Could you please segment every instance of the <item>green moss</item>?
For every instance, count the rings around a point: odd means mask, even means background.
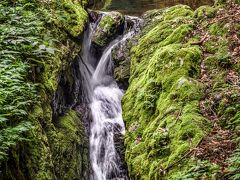
[[[93,36],[93,40],[92,40],[94,44],[95,45],[99,48],[103,48],[115,37],[120,33],[124,22],[124,16],[121,14],[117,12],[111,12],[111,13],[104,15],[103,16]]]
[[[66,178],[77,179],[82,176],[87,166],[87,143],[83,137],[85,136],[82,127],[81,120],[76,113],[70,112],[70,118],[61,119],[61,124],[57,124],[53,118],[53,111],[51,107],[54,91],[57,89],[59,77],[64,70],[70,65],[72,61],[79,52],[81,48],[81,36],[88,18],[86,12],[81,5],[82,1],[69,0],[53,1],[17,1],[14,5],[5,0],[1,3],[0,20],[1,18],[0,35],[1,42],[0,45],[1,52],[0,59],[1,59],[0,66],[7,65],[9,79],[3,87],[8,93],[8,97],[4,95],[2,89],[0,95],[1,107],[3,101],[8,105],[12,104],[2,99],[2,94],[6,97],[10,98],[13,106],[15,102],[18,107],[12,108],[13,112],[7,124],[0,124],[3,129],[10,132],[9,128],[17,132],[14,136],[16,141],[12,143],[4,158],[0,163],[0,180],[5,178],[14,179],[17,177],[21,179],[45,179]],[[15,96],[11,96],[11,91],[7,90],[8,85],[15,92]],[[0,109],[0,121],[7,119],[2,117],[3,108]],[[8,76],[4,76],[0,75],[0,81],[4,83],[3,78]],[[2,128],[0,134],[2,141]],[[4,73],[7,70],[1,69]],[[30,128],[26,129],[28,124]]]
[[[88,153],[87,148],[82,148],[86,146],[87,140],[85,136],[84,127],[81,121],[79,114],[75,111],[71,110],[64,116],[59,118],[59,122],[56,126],[56,131],[49,133],[52,148],[53,150],[53,162],[57,171],[56,172],[57,177],[61,177],[64,179],[68,179],[68,178],[72,179],[79,178],[83,173],[84,168],[86,168],[87,164],[87,159]]]
[[[73,179],[78,178],[83,175],[83,171],[87,170],[88,162],[88,158],[87,141],[84,130],[83,125],[81,121],[80,115],[75,111],[71,110],[64,116],[59,118],[56,125],[52,123],[52,111],[51,107],[47,103],[43,107],[39,106],[35,107],[29,118],[32,119],[32,122],[35,128],[32,135],[32,140],[29,144],[27,150],[26,148],[27,157],[23,157],[27,163],[26,167],[32,174],[30,172],[29,176],[34,179],[53,179],[53,177],[60,177],[64,179],[68,179],[69,178]]]
[[[65,29],[68,32],[74,37],[76,37],[80,35],[84,30],[85,25],[87,21],[87,14],[86,12],[77,1],[69,0],[61,0],[61,2],[59,2],[59,8],[56,9],[56,17],[55,21],[57,25],[58,26]]]
[[[31,135],[32,139],[27,145],[24,145],[28,148],[26,148],[24,153],[25,155],[24,160],[25,158],[25,167],[29,173],[28,175],[30,178],[37,179],[52,179],[54,176],[54,167],[51,154],[52,154],[51,151],[50,147],[45,144],[49,143],[47,135],[43,129],[42,124],[48,124],[48,122],[43,122],[49,120],[51,116],[51,108],[48,104],[43,107],[39,106],[35,106],[32,112],[29,116],[29,118],[34,126],[34,130],[33,128]]]
[[[210,25],[209,28],[209,33],[212,35],[216,35],[221,36],[226,35],[227,31],[229,30],[229,26],[228,25],[230,24],[222,23],[214,23]]]
[[[165,9],[165,13],[163,14],[164,18],[164,21],[168,20],[172,20],[177,19],[180,17],[185,17],[194,15],[193,14],[193,12],[189,6],[183,5],[178,5]]]
[[[186,6],[176,6],[163,11],[163,18],[152,30],[142,35],[137,46],[132,49],[131,74],[130,81],[130,85],[123,99],[123,115],[128,129],[125,140],[126,148],[126,159],[129,166],[130,177],[135,179],[139,178],[144,179],[159,179],[166,173],[165,170],[183,157],[189,150],[197,145],[210,129],[210,126],[206,119],[201,115],[199,108],[199,102],[203,95],[202,91],[203,87],[202,84],[195,80],[199,75],[199,69],[202,53],[198,46],[191,46],[185,39],[186,35],[190,33],[194,28],[193,19],[193,12]]]
[[[217,10],[218,9],[211,6],[203,6],[199,7],[196,11],[195,9],[194,16],[194,17],[198,19],[202,19],[207,17],[208,18],[213,18],[215,15]]]

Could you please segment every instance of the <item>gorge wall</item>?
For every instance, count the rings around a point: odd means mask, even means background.
[[[0,72],[1,76],[0,115],[1,122],[0,155],[0,179],[89,179],[88,152],[88,140],[81,114],[76,110],[81,103],[80,80],[77,67],[78,63],[76,57],[81,49],[81,41],[88,18],[87,12],[83,9],[87,6],[87,1],[60,0],[62,1],[36,1],[20,0],[18,1],[1,1],[0,5],[1,37],[1,67]]]
[[[240,10],[239,1],[222,1],[215,1],[215,6],[203,6],[195,10],[185,5],[178,5],[173,7],[148,11],[142,17],[144,22],[140,34],[113,49],[112,57],[115,65],[114,76],[119,86],[126,91],[122,101],[123,117],[126,125],[125,148],[125,159],[127,163],[130,179],[212,179],[238,179],[240,175],[239,157],[240,97],[240,53],[240,21],[239,16]],[[89,19],[86,9],[88,4],[94,5],[95,0],[51,0],[47,1],[39,0],[22,0],[12,1],[3,0],[0,4],[0,104],[0,179],[89,179],[91,172],[89,161],[89,120],[89,110],[83,96],[82,79],[79,69],[78,56],[81,51],[84,31]],[[116,13],[119,18],[107,17],[100,22],[99,31],[93,42],[99,51],[94,52],[100,54],[110,41],[120,33],[124,20],[120,13]]]
[[[236,179],[239,175],[239,153],[239,110],[240,106],[239,71],[239,18],[232,14],[239,13],[240,6],[236,4],[217,2],[214,6],[203,6],[194,11],[187,6],[179,5],[164,9],[150,11],[144,14],[144,26],[135,46],[131,47],[131,57],[129,86],[123,99],[123,117],[126,123],[127,132],[125,137],[126,155],[130,176],[133,179],[199,179],[203,178],[212,179]]]

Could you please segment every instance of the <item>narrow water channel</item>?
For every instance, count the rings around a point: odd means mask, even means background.
[[[125,129],[122,117],[121,99],[123,95],[123,90],[120,89],[114,79],[112,74],[114,66],[112,60],[112,50],[118,45],[125,42],[125,41],[133,36],[137,30],[140,19],[136,17],[131,17],[129,16],[124,18],[131,21],[134,25],[130,28],[127,27],[127,23],[125,22],[124,33],[112,41],[104,50],[100,58],[95,55],[91,50],[92,46],[91,39],[95,30],[98,25],[98,21],[94,23],[90,23],[88,28],[84,36],[82,52],[81,52],[79,60],[80,73],[82,74],[85,91],[85,95],[91,111],[92,117],[90,125],[90,160],[92,171],[91,180],[100,180],[119,179],[126,180],[128,179],[127,170],[123,159],[117,150],[116,144],[121,144],[123,149],[123,143],[116,142],[115,136],[118,136],[118,139],[124,139],[119,137],[124,137]]]

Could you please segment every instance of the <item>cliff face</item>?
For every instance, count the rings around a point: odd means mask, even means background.
[[[239,5],[230,3],[224,5],[219,2],[214,7],[204,6],[194,11],[187,6],[180,5],[160,10],[149,11],[143,16],[145,24],[136,46],[131,49],[131,61],[129,86],[123,99],[123,116],[126,123],[127,134],[125,138],[126,156],[131,179],[159,179],[218,178],[226,178],[233,179],[239,177],[239,137],[239,121],[240,99],[239,68],[240,62],[238,48],[240,47],[239,20],[234,14],[239,13]]]
[[[1,128],[0,135],[0,179],[44,179],[88,179],[89,175],[88,158],[88,140],[82,118],[80,113],[73,109],[82,103],[77,100],[81,95],[81,86],[77,79],[80,79],[77,67],[78,66],[76,55],[81,51],[81,41],[83,33],[88,17],[84,8],[87,3],[86,1],[65,0],[57,1],[36,1],[21,0],[17,1],[1,1],[0,9],[1,33],[0,75],[1,79],[0,108],[0,124]]]

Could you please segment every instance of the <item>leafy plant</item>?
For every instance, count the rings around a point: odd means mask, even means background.
[[[220,168],[219,167],[218,165],[212,164],[207,161],[202,161],[198,160],[197,163],[188,170],[186,172],[180,173],[175,177],[174,178],[174,179],[185,180],[203,179],[209,178],[210,179],[214,179],[216,178]]]
[[[55,53],[55,49],[51,48],[48,39],[44,38],[44,22],[40,20],[38,16],[40,12],[36,7],[35,11],[30,10],[36,1],[23,0],[19,0],[15,4],[10,1],[3,1],[0,5],[0,161],[7,159],[7,156],[9,148],[15,145],[19,142],[28,139],[26,133],[33,128],[28,117],[28,113],[32,105],[36,103],[38,99],[37,90],[37,85],[31,81],[35,79],[35,69],[42,64],[44,64],[45,59],[49,59],[50,56]]]
[[[240,145],[235,151],[229,160],[230,165],[229,166],[229,171],[230,171],[228,175],[228,179],[233,180],[235,180],[240,179]]]

